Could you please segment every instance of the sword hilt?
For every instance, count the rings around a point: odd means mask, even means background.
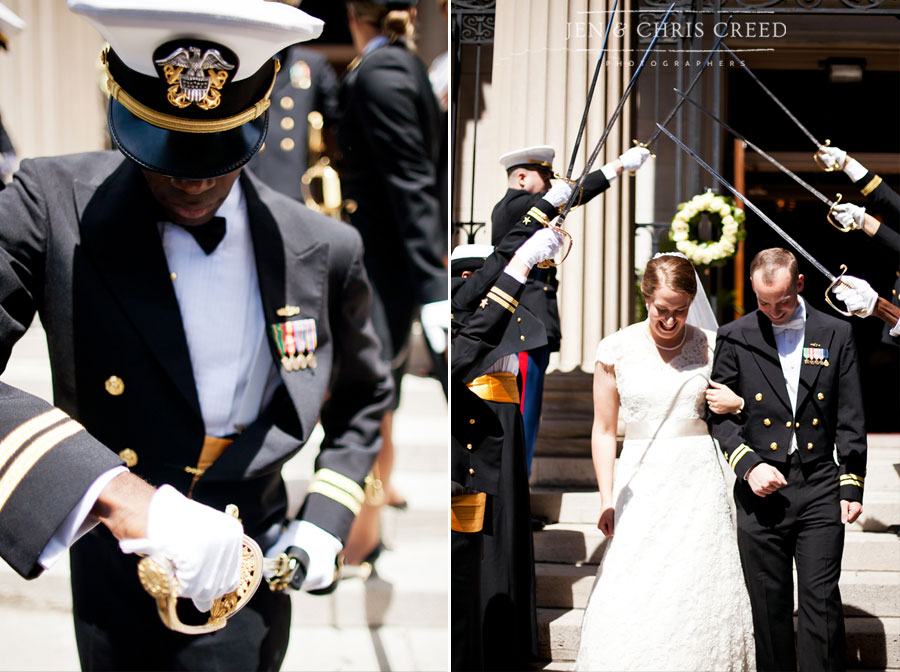
[[[207,623],[202,625],[189,625],[182,622],[177,615],[178,582],[173,563],[166,557],[143,557],[138,564],[138,578],[147,593],[156,600],[159,617],[166,627],[176,632],[193,635],[210,633],[224,628],[228,619],[244,607],[257,590],[262,579],[263,567],[263,555],[258,543],[245,534],[242,541],[240,577],[238,587],[233,591],[214,600]],[[238,514],[237,507],[230,504],[225,511],[237,518]]]
[[[817,151],[813,156],[815,163],[825,172],[833,172],[841,168],[835,163],[830,166],[832,167],[826,167],[822,161],[819,157],[819,152]],[[826,147],[830,146],[830,139],[826,139],[824,143],[821,147]]]
[[[633,138],[633,145],[642,148],[649,150],[649,146],[647,143],[641,142]],[[657,158],[655,154],[650,150],[650,157]],[[630,171],[633,176],[637,171]]]
[[[843,310],[837,307],[831,300],[830,293],[836,285],[840,284],[849,287],[848,283],[843,283],[842,278],[848,269],[845,264],[841,264],[839,274],[831,283],[825,291],[825,301],[836,311],[845,316],[850,316],[854,313]]]
[[[832,203],[826,216],[828,222],[840,231],[845,232],[853,231],[852,227],[840,225],[833,220],[831,216],[834,209],[840,202],[842,198],[842,194],[838,192],[835,201]]]
[[[290,546],[276,558],[273,577],[269,579],[269,589],[274,592],[281,592],[289,589],[300,590],[307,576],[310,561],[307,552],[303,549],[296,546]],[[324,588],[306,591],[314,595],[322,595],[331,593],[336,589],[341,570],[341,561],[336,559],[334,576],[332,582]]]

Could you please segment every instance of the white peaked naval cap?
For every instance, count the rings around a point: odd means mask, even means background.
[[[555,155],[555,151],[552,146],[544,145],[539,145],[516,150],[502,155],[499,160],[501,164],[507,171],[514,167],[521,166],[544,167],[552,170],[552,165]]]

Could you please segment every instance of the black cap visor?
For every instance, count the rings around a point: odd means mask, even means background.
[[[147,170],[164,175],[184,179],[201,179],[217,177],[234,171],[246,164],[263,144],[267,131],[269,115],[268,111],[255,119],[231,130],[214,133],[194,133],[166,130],[139,119],[116,100],[110,99],[108,111],[108,125],[114,143],[123,154]]]

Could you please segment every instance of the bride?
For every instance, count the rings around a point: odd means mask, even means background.
[[[584,617],[575,670],[749,670],[755,668],[751,611],[738,553],[727,490],[717,451],[704,421],[706,399],[715,412],[737,411],[742,401],[727,388],[709,382],[716,333],[693,324],[715,327],[715,320],[701,287],[696,301],[698,282],[692,263],[678,253],[658,255],[648,263],[640,289],[648,307],[648,319],[610,335],[599,343],[593,384],[594,406],[592,453],[601,497],[600,530],[610,539],[600,565]],[[617,423],[621,416],[626,426],[622,453],[615,467]],[[693,317],[705,311],[706,320]]]

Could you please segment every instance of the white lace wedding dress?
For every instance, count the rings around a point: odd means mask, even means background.
[[[596,356],[602,364],[614,366],[620,403],[619,418],[626,423],[626,440],[614,474],[615,528],[600,565],[584,617],[576,670],[749,670],[755,668],[752,619],[735,537],[726,485],[715,446],[704,425],[705,392],[710,374],[715,333],[690,327],[680,354],[666,364],[650,340],[646,321],[628,327],[602,340]]]

